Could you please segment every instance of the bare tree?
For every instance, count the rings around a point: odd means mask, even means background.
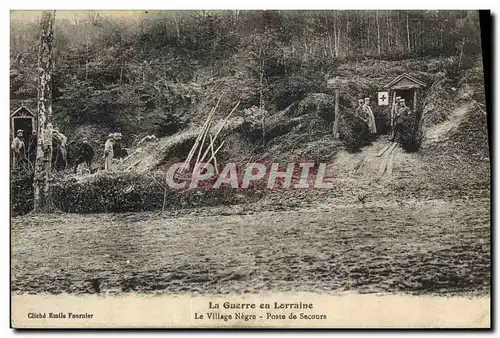
[[[390,52],[391,50],[391,36],[392,32],[390,22],[390,12],[387,12],[386,18],[387,22],[387,32],[386,30],[387,36],[387,51]]]
[[[350,35],[349,24],[349,13],[350,12],[346,11],[346,54],[349,55],[350,49]]]
[[[406,20],[407,36],[407,42],[408,52],[410,52],[411,51],[410,38],[409,20],[409,13],[407,10],[406,16]]]
[[[379,15],[378,11],[376,11],[376,15],[377,33],[377,41],[378,53],[380,56],[381,52],[381,48],[380,33]]]
[[[38,128],[37,151],[34,180],[34,212],[38,213],[51,212],[53,208],[51,196],[51,177],[52,155],[52,137],[53,127],[52,122],[53,118],[52,109],[52,76],[54,64],[53,55],[53,45],[54,39],[53,28],[55,20],[55,11],[44,11],[41,16],[40,25],[41,33],[39,42],[38,65]]]

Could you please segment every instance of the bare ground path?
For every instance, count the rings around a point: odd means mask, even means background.
[[[387,195],[391,195],[389,186],[405,181],[411,180],[425,174],[424,166],[418,153],[407,153],[396,143],[389,141],[389,136],[381,136],[370,145],[362,148],[360,152],[352,153],[345,151],[339,152],[331,165],[329,175],[336,184],[344,186],[351,190],[352,194],[356,196],[361,196],[378,194],[382,191],[387,191]]]
[[[382,136],[371,145],[363,148],[360,152],[354,153],[350,153],[346,151],[340,151],[333,163],[334,170],[333,177],[344,179],[354,179],[358,180],[364,184],[370,181],[385,178],[391,179],[396,166],[398,174],[403,174],[409,170],[419,166],[417,154],[412,154],[402,151],[399,145],[389,141],[388,136]]]

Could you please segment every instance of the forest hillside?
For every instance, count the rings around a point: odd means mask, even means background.
[[[55,68],[52,91],[55,125],[71,142],[87,136],[96,151],[95,161],[101,166],[104,142],[109,133],[119,131],[123,134],[123,143],[133,154],[119,165],[122,172],[149,175],[165,165],[185,158],[209,112],[221,100],[215,115],[222,120],[239,100],[238,108],[226,129],[227,142],[220,155],[222,160],[245,161],[252,159],[332,161],[346,149],[343,143],[332,136],[335,100],[332,89],[328,87],[328,80],[337,77],[348,80],[340,90],[339,109],[342,117],[351,115],[359,98],[371,96],[380,134],[388,134],[387,110],[376,105],[376,93],[403,72],[427,83],[418,107],[424,139],[419,156],[447,153],[453,148],[467,159],[488,160],[484,88],[479,19],[477,11],[235,11],[163,11],[85,12],[57,11],[55,29]],[[11,113],[22,104],[36,111],[38,38],[40,33],[37,15],[24,12],[11,12],[10,94]],[[130,209],[135,210],[147,204],[152,208],[161,206],[163,193],[159,192],[157,197],[144,197]],[[140,148],[136,145],[145,135],[156,135],[160,143]],[[76,211],[101,211],[94,191],[82,194],[96,202],[94,206]],[[118,177],[93,177],[102,187]],[[59,194],[67,201],[71,200],[70,188],[64,186]],[[483,185],[490,179],[485,168]],[[74,210],[64,205],[63,210]]]
[[[83,126],[97,125],[104,132],[120,128],[127,137],[144,133],[155,133],[159,137],[174,133],[188,123],[202,120],[207,107],[212,107],[221,92],[225,92],[220,108],[221,113],[231,108],[239,97],[242,101],[240,109],[256,106],[273,114],[303,99],[310,93],[330,93],[326,87],[328,79],[335,76],[351,77],[355,84],[343,99],[342,106],[351,107],[351,97],[370,94],[400,72],[426,72],[433,73],[453,71],[447,64],[426,62],[428,58],[449,56],[462,58],[456,65],[464,69],[471,67],[473,58],[481,54],[479,22],[477,12],[458,11],[214,11],[69,12],[57,11],[55,30],[55,72],[53,80],[53,100],[56,122],[61,130],[69,135]],[[14,110],[19,101],[36,101],[36,74],[39,31],[38,16],[12,12],[11,25],[11,101]],[[410,65],[408,59],[420,60]]]

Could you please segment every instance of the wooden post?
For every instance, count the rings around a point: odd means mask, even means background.
[[[391,112],[391,119],[390,123],[391,127],[391,131],[393,131],[394,127],[394,120],[395,116],[396,104],[397,104],[395,100],[396,96],[396,91],[393,91],[392,101]]]
[[[417,90],[419,89],[414,89],[414,95],[413,104],[413,108],[414,112],[416,111],[417,103]]]
[[[339,112],[338,114],[339,108],[339,88],[335,88],[335,110],[334,115],[333,134],[335,139],[338,139],[339,137],[338,126]]]
[[[40,25],[41,31],[38,56],[38,121],[37,144],[37,150],[34,179],[34,213],[44,213],[53,211],[53,206],[51,192],[52,142],[53,123],[52,104],[52,75],[54,66],[53,53],[53,28],[55,20],[55,11],[44,11],[41,16]]]
[[[341,86],[346,85],[350,82],[346,79],[342,79],[338,77],[336,77],[331,79],[327,80],[327,87],[333,89],[335,94],[335,101],[333,131],[333,135],[335,139],[339,139],[339,116],[340,118],[339,108],[340,90]]]

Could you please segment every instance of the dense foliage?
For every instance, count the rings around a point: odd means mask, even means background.
[[[255,105],[271,112],[283,109],[310,93],[327,91],[325,79],[336,74],[337,65],[344,60],[355,60],[365,57],[399,59],[421,55],[456,55],[461,57],[457,67],[465,66],[471,56],[480,52],[478,13],[467,11],[198,11],[70,12],[59,11],[56,15],[56,64],[53,93],[55,118],[60,129],[69,134],[78,125],[97,124],[109,129],[119,128],[125,133],[146,133],[152,130],[167,134],[176,131],[179,125],[193,118],[193,113],[205,107],[199,104],[207,91],[227,91],[227,105],[236,98],[242,98],[242,108]],[[11,20],[11,100],[27,100],[36,98],[36,58],[39,29],[37,16],[13,12]]]

